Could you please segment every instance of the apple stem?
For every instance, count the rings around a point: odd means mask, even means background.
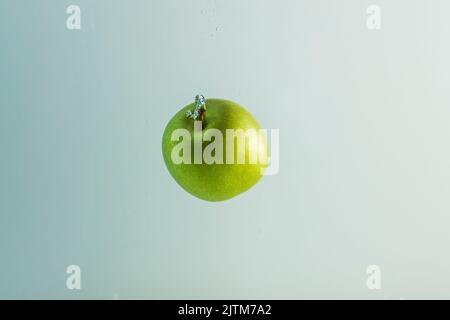
[[[186,117],[189,118],[196,120],[200,120],[200,121],[204,122],[206,110],[206,100],[203,95],[199,94],[195,96],[195,109],[192,111],[190,110],[186,112]]]

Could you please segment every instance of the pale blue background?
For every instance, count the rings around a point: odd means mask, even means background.
[[[374,299],[450,298],[449,228],[450,224],[450,91],[449,1],[390,1],[330,0],[286,1],[197,0],[187,1],[101,1],[1,0],[0,5],[0,298],[250,298],[351,298]],[[185,193],[170,177],[162,161],[160,142],[165,123],[197,94],[234,100],[247,107],[265,128],[280,128],[280,173],[266,178],[245,194],[224,203],[206,203]],[[65,268],[72,263],[82,266],[82,291],[68,291],[65,286]],[[82,8],[82,31],[67,31],[65,8],[74,2]],[[373,3],[382,7],[382,31],[369,31],[366,27],[366,7]],[[377,263],[382,269],[382,291],[371,291],[366,288],[366,266]]]

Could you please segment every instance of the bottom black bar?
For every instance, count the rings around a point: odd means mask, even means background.
[[[1,312],[12,311],[15,316],[24,313],[54,315],[76,316],[82,319],[96,315],[101,316],[108,314],[118,318],[128,319],[131,315],[135,314],[144,319],[295,319],[310,318],[327,316],[357,316],[361,319],[372,317],[386,318],[394,315],[405,316],[411,313],[417,316],[421,314],[428,316],[437,313],[445,314],[450,304],[446,301],[392,300],[362,300],[358,301],[346,300],[257,300],[253,301],[249,300],[228,301],[224,300],[92,300],[74,300],[70,301],[64,300],[57,301],[43,300],[38,301],[34,300],[2,300],[0,304]]]

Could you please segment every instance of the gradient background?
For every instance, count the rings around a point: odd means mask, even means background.
[[[395,1],[327,0],[289,1],[233,0],[111,1],[1,0],[0,5],[0,298],[161,298],[265,298],[269,299],[338,298],[385,299],[450,298],[450,197],[450,89],[449,1]],[[202,202],[183,191],[169,176],[161,155],[161,136],[167,121],[197,94],[234,100],[247,107],[265,128],[280,128],[280,174],[266,177],[251,190],[225,203]],[[66,30],[66,7],[77,3],[82,9],[82,31]],[[369,31],[366,27],[366,8],[373,3],[382,8],[382,31]],[[82,291],[66,290],[66,266],[75,264],[82,268]],[[366,288],[366,268],[373,263],[382,269],[382,291],[371,291]]]

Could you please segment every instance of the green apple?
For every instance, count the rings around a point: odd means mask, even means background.
[[[197,98],[195,103],[189,104],[178,112],[168,123],[165,129],[162,140],[162,151],[164,160],[169,172],[178,184],[189,193],[201,199],[209,201],[221,201],[229,199],[249,189],[259,181],[267,165],[268,151],[266,135],[260,130],[260,126],[256,120],[246,109],[234,102],[220,99],[211,99],[203,100],[203,106],[199,105]],[[182,129],[190,136],[183,136],[190,145],[182,151],[185,162],[174,161],[174,155],[178,156],[180,137],[174,137],[174,133]],[[218,141],[218,134],[222,135],[223,143],[214,145],[218,147],[211,154],[216,157],[214,162],[196,158],[200,149],[200,157],[205,156],[210,145]],[[242,132],[256,132],[256,138],[250,134],[242,136]],[[214,139],[208,134],[214,131],[209,129],[216,129]]]

